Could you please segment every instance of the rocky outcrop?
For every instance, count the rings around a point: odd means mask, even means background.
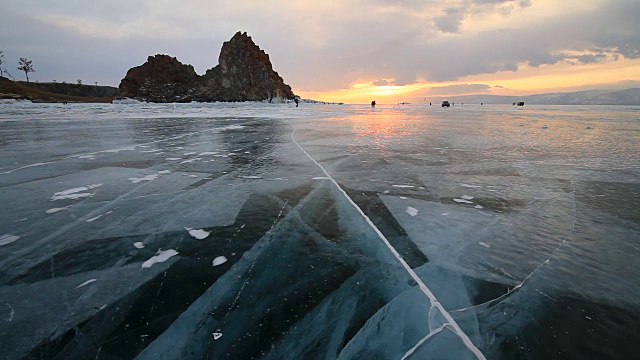
[[[184,65],[175,58],[167,55],[157,55],[153,56],[149,56],[145,64],[130,69],[119,85],[120,95],[126,97],[152,102],[182,102],[191,101],[193,94],[196,90],[199,78],[194,69],[191,65]]]
[[[228,41],[223,44],[219,58],[219,64],[206,72],[203,76],[198,76],[191,65],[184,65],[175,58],[165,55],[150,56],[146,63],[129,70],[119,86],[121,96],[149,102],[232,101],[257,101],[279,99],[293,99],[295,96],[291,89],[273,69],[268,55],[255,44],[248,34],[238,32]]]

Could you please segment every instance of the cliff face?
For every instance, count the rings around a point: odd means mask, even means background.
[[[223,44],[219,59],[219,65],[209,70],[202,76],[197,75],[192,66],[182,64],[175,58],[164,55],[149,57],[146,63],[129,70],[119,86],[121,96],[128,97],[143,101],[157,102],[222,101],[258,101],[279,98],[291,99],[295,97],[291,89],[273,69],[268,55],[256,45],[248,34],[238,32],[228,41]]]

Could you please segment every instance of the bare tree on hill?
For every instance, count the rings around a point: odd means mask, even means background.
[[[4,72],[4,68],[3,70],[2,65],[4,62],[4,58],[3,51],[0,51],[0,77],[2,77]]]
[[[31,72],[35,72],[35,70],[32,64],[32,61],[27,59],[28,58],[20,58],[19,63],[18,70],[25,72],[25,74],[27,82],[29,82],[29,78],[28,73]]]

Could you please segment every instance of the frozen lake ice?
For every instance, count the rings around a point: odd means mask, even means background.
[[[208,359],[519,359],[640,358],[640,140],[640,107],[573,106],[383,106],[258,104],[12,104],[0,106],[0,358]]]

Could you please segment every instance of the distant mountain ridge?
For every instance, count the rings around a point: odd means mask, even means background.
[[[459,103],[510,104],[522,101],[526,104],[545,105],[640,105],[640,88],[632,88],[620,91],[602,90],[590,90],[574,92],[548,93],[538,94],[523,96],[509,96],[482,94],[455,96],[448,96],[426,97],[424,101],[437,103],[446,100],[455,103]]]

